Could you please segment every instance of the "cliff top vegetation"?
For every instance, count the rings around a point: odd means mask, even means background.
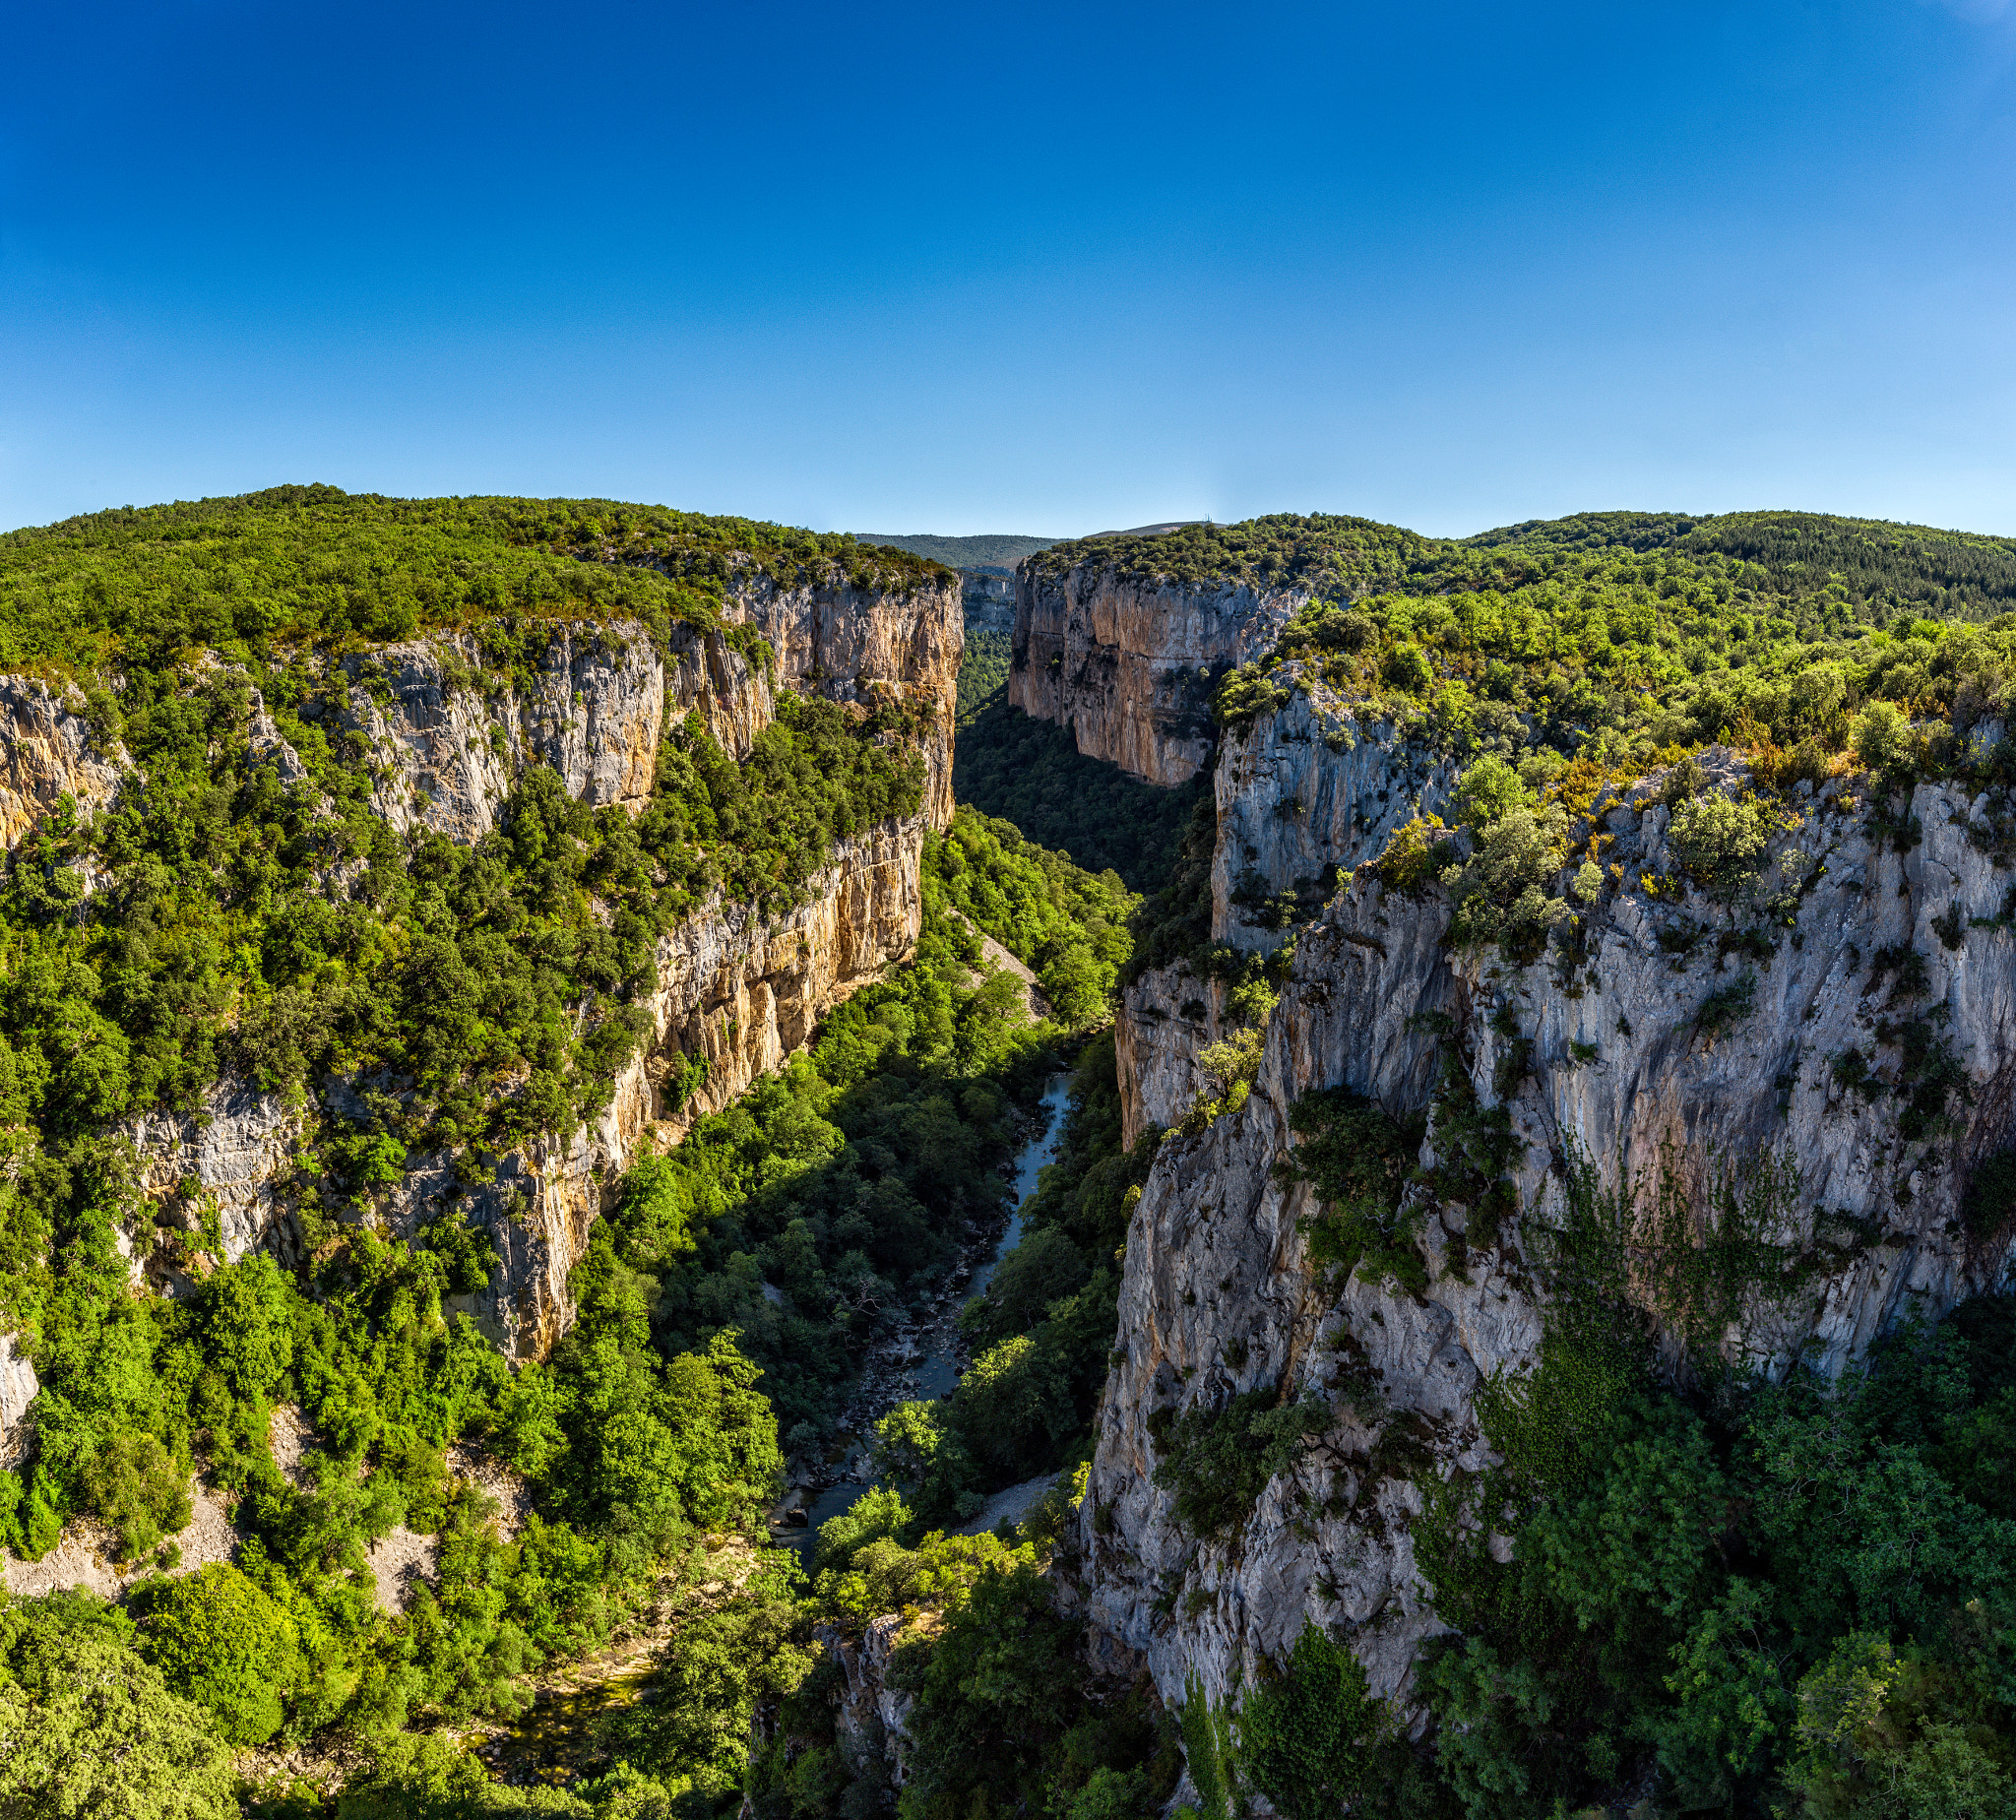
[[[543,500],[496,497],[399,499],[319,485],[283,485],[244,495],[104,511],[0,535],[0,670],[79,675],[116,661],[162,665],[197,648],[241,660],[308,642],[347,650],[509,613],[544,619],[632,617],[663,636],[673,623],[719,627],[726,591],[754,580],[904,593],[949,576],[938,563],[905,550],[870,546],[850,536],[608,500]]]
[[[985,565],[1011,567],[1024,557],[1050,547],[1057,539],[1015,533],[984,533],[961,536],[920,533],[896,535],[864,533],[856,534],[861,543],[904,550],[960,569]]]
[[[1450,548],[1432,576],[1313,599],[1296,610],[1270,653],[1225,677],[1216,700],[1221,722],[1235,723],[1285,703],[1291,690],[1319,680],[1363,712],[1397,719],[1456,755],[1533,751],[1596,758],[1611,770],[1641,769],[1659,754],[1727,738],[1782,771],[1788,751],[1816,780],[1848,745],[1896,778],[1996,766],[2016,667],[2016,550],[2006,540],[1781,514],[1693,522],[1625,516],[1518,528],[1520,541]]]
[[[1609,582],[1645,586],[1670,598],[1668,585],[1705,584],[1725,604],[1741,599],[1754,615],[1787,618],[1807,637],[1809,625],[1887,624],[1900,615],[1985,619],[2016,607],[2016,538],[1797,512],[1752,512],[1704,517],[1668,513],[1610,512],[1524,523],[1462,539],[1440,539],[1354,516],[1278,514],[1230,525],[1195,524],[1159,535],[1118,534],[1061,541],[1041,552],[1038,572],[1057,576],[1084,562],[1107,566],[1122,578],[1301,589],[1347,602],[1377,593],[1430,596]]]

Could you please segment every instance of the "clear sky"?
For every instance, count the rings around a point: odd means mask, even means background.
[[[1797,506],[2016,533],[2016,13],[2012,0],[1600,4],[819,6],[158,0],[11,9],[0,139],[0,526],[44,522],[81,510],[315,479],[384,493],[605,494],[840,530],[1071,533],[1171,518],[1335,509],[1451,534],[1582,509]]]

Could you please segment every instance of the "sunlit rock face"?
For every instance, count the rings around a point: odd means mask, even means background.
[[[453,1154],[416,1155],[372,1211],[390,1231],[410,1233],[455,1206],[489,1235],[501,1262],[483,1290],[451,1299],[515,1358],[543,1356],[573,1318],[566,1285],[607,1189],[643,1150],[675,1141],[696,1118],[724,1106],[807,1041],[820,1016],[913,948],[922,921],[921,855],[925,832],[950,820],[953,707],[963,631],[956,580],[898,596],[835,588],[783,590],[761,581],[727,599],[725,617],[761,632],[769,655],[738,652],[724,635],[676,628],[664,651],[636,623],[557,627],[529,683],[483,672],[474,639],[454,635],[408,641],[348,664],[341,728],[365,740],[377,770],[371,807],[395,830],[426,829],[471,844],[492,831],[515,777],[529,764],[550,765],[577,800],[641,812],[650,797],[659,746],[667,723],[695,714],[724,750],[745,758],[788,689],[863,707],[894,698],[920,711],[926,776],[921,810],[839,841],[799,908],[768,914],[716,894],[660,942],[649,1034],[597,1125],[526,1145],[472,1171]],[[196,1106],[127,1120],[141,1186],[168,1221],[197,1232],[212,1219],[227,1259],[264,1247],[294,1261],[300,1241],[289,1212],[315,1111],[233,1076],[218,1082]],[[87,803],[109,801],[121,773],[94,753],[84,721],[38,685],[0,678],[0,710],[24,735],[0,757],[25,828],[65,790]],[[254,688],[249,703],[249,751],[290,781],[306,774]],[[352,1109],[359,1085],[335,1083],[325,1111]],[[151,1267],[144,1245],[131,1258],[137,1278]],[[14,1381],[0,1368],[0,1417]]]
[[[1243,585],[1175,583],[1149,578],[1123,578],[1093,561],[1053,575],[1032,558],[1018,566],[1016,617],[1008,699],[1012,706],[1072,730],[1080,753],[1111,761],[1135,777],[1164,785],[1181,784],[1207,764],[1215,741],[1211,710],[1214,674],[1267,650],[1292,612],[1309,597],[1306,591],[1256,591]]]
[[[108,749],[94,734],[74,692],[58,690],[35,678],[0,675],[0,848],[12,849],[26,833],[65,795],[72,798],[82,819],[110,801],[115,794],[125,757],[115,744]]]
[[[1411,1542],[1426,1477],[1489,1463],[1476,1399],[1480,1383],[1536,1364],[1546,1312],[1542,1229],[1561,1215],[1576,1170],[1646,1220],[1664,1190],[1696,1234],[1726,1219],[1731,1187],[1795,1269],[1782,1292],[1745,1291],[1704,1343],[1774,1375],[1798,1359],[1835,1373],[1911,1308],[1932,1317],[2002,1279],[2012,1260],[2007,1230],[1969,1230],[1967,1189],[1976,1166],[2016,1138],[2016,935],[2004,924],[2011,878],[2004,831],[1956,785],[1919,785],[1901,842],[1873,825],[1866,779],[1799,789],[1765,860],[1765,878],[1797,879],[1771,915],[1732,915],[1686,883],[1654,777],[1598,800],[1605,876],[1571,968],[1556,951],[1529,965],[1450,944],[1450,903],[1432,881],[1416,898],[1388,893],[1361,865],[1416,806],[1438,807],[1450,777],[1375,731],[1341,752],[1323,738],[1322,703],[1300,698],[1229,739],[1220,759],[1214,933],[1244,947],[1233,894],[1290,891],[1320,862],[1337,865],[1321,907],[1264,935],[1295,946],[1249,1098],[1195,1136],[1166,1139],[1129,1228],[1114,1352],[1080,1533],[1092,1619],[1148,1660],[1165,1698],[1229,1698],[1312,1621],[1347,1631],[1379,1692],[1406,1698],[1417,1646],[1440,1627]],[[1302,1223],[1320,1214],[1310,1188],[1284,1175],[1293,1106],[1310,1092],[1344,1085],[1397,1114],[1432,1114],[1420,1161],[1434,1164],[1451,1065],[1481,1105],[1509,1116],[1518,1207],[1495,1233],[1417,1184],[1425,1287],[1337,1280],[1310,1262]],[[1233,1538],[1201,1541],[1176,1521],[1150,1416],[1253,1390],[1327,1399],[1335,1426],[1265,1493]],[[1118,1032],[1130,1129],[1172,1122],[1196,1096],[1195,1050],[1229,1028],[1222,989],[1167,969],[1130,989]],[[1733,791],[1747,783],[1736,755],[1705,754],[1710,784]],[[1912,1095],[1943,1065],[1953,1076],[1942,1103],[1911,1114]],[[1670,1337],[1675,1312],[1653,1283],[1626,1284]],[[1423,1453],[1404,1465],[1378,1442],[1401,1425]]]

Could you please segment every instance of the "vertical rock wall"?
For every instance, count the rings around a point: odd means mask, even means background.
[[[1211,872],[1211,940],[1254,954],[1278,949],[1335,892],[1340,878],[1381,851],[1393,830],[1419,814],[1445,808],[1456,768],[1391,721],[1360,719],[1321,681],[1299,682],[1299,665],[1290,664],[1276,674],[1295,691],[1284,708],[1225,731],[1213,775],[1217,829]],[[1197,1056],[1230,1034],[1225,986],[1186,962],[1144,973],[1125,989],[1115,1023],[1125,1132],[1129,1145],[1150,1126],[1177,1123],[1203,1088]]]
[[[1417,1646],[1439,1627],[1409,1538],[1424,1476],[1488,1464],[1475,1394],[1482,1381],[1535,1363],[1545,1311],[1535,1268],[1538,1224],[1559,1213],[1570,1169],[1587,1162],[1607,1191],[1637,1189],[1641,1217],[1663,1163],[1705,1220],[1718,1168],[1755,1185],[1771,1161],[1790,1168],[1796,1188],[1772,1202],[1767,1236],[1800,1260],[1804,1279],[1779,1296],[1752,1290],[1716,1340],[1725,1355],[1779,1373],[1796,1356],[1836,1372],[1909,1306],[1933,1316],[2005,1276],[2012,1238],[1966,1227],[1972,1170],[2016,1136],[2016,935],[2004,922],[2011,855],[1984,803],[1951,786],[1920,785],[1909,806],[1918,844],[1879,839],[1852,780],[1796,802],[1802,824],[1779,836],[1770,858],[1804,883],[1767,951],[1720,942],[1732,916],[1673,880],[1665,810],[1648,782],[1605,809],[1612,880],[1588,915],[1584,961],[1571,971],[1445,947],[1450,909],[1437,889],[1414,901],[1354,882],[1302,926],[1251,1098],[1195,1138],[1166,1140],[1129,1228],[1115,1348],[1081,1528],[1094,1620],[1148,1658],[1164,1697],[1180,1702],[1191,1677],[1219,1701],[1313,1621],[1348,1635],[1379,1692],[1404,1698]],[[1460,1205],[1419,1201],[1426,1288],[1335,1280],[1310,1264],[1298,1224],[1317,1212],[1308,1189],[1280,1178],[1294,1102],[1314,1090],[1346,1085],[1399,1114],[1432,1109],[1444,1043],[1482,1104],[1503,1103],[1516,1141],[1519,1212],[1492,1236]],[[1326,1398],[1335,1420],[1320,1444],[1273,1481],[1235,1538],[1202,1542],[1176,1520],[1149,1416],[1257,1389]],[[1916,1138],[1901,1117],[1924,1071],[1908,1076],[1897,1032],[1914,1020],[1965,1077]],[[1299,705],[1250,730],[1220,798],[1260,808],[1270,770],[1249,764],[1301,725]],[[1388,807],[1428,784],[1398,751],[1389,758]],[[1835,1063],[1853,1049],[1872,1070],[1867,1096],[1849,1090]],[[1701,1016],[1716,994],[1750,1007],[1730,1022]],[[1744,782],[1727,758],[1709,767],[1732,789]],[[1294,835],[1270,849],[1307,863]]]
[[[769,917],[716,897],[661,941],[652,1033],[597,1127],[536,1143],[497,1161],[492,1182],[459,1184],[453,1156],[414,1156],[383,1211],[395,1230],[411,1231],[460,1197],[472,1224],[489,1231],[502,1261],[487,1289],[461,1302],[515,1358],[542,1355],[572,1318],[565,1286],[609,1183],[647,1144],[667,1144],[803,1044],[822,1013],[910,951],[921,924],[921,847],[926,830],[950,820],[952,721],[963,637],[958,585],[952,581],[903,596],[757,584],[729,599],[728,616],[758,628],[774,653],[770,663],[746,659],[719,635],[679,630],[662,655],[642,626],[626,623],[559,628],[528,688],[482,675],[472,640],[450,635],[388,647],[354,669],[342,725],[368,740],[379,771],[373,806],[398,831],[423,827],[472,844],[489,832],[519,767],[548,763],[578,799],[641,811],[650,795],[659,744],[667,720],[698,712],[723,748],[742,758],[772,719],[779,690],[795,689],[865,705],[893,696],[930,711],[923,742],[927,773],[921,812],[840,842],[800,909]],[[306,1126],[304,1110],[227,1079],[190,1112],[148,1114],[129,1123],[145,1188],[192,1220],[214,1208],[228,1257],[292,1244],[282,1188]],[[27,712],[55,727],[27,781],[40,803],[96,777],[77,723],[29,691]],[[291,778],[301,767],[254,695],[252,748]],[[706,1062],[700,1085],[675,1104],[665,1087],[687,1078],[689,1056]]]
[[[1017,604],[1009,704],[1073,730],[1079,752],[1115,763],[1135,777],[1166,786],[1184,783],[1209,761],[1214,738],[1211,711],[1214,674],[1267,650],[1292,612],[1308,598],[1306,591],[1258,591],[1240,585],[1172,583],[1155,578],[1121,577],[1098,563],[1083,563],[1060,573],[1047,568],[1039,554],[1017,567]]]
[[[39,679],[0,675],[0,849],[10,849],[66,793],[75,799],[82,815],[112,800],[124,756],[118,749],[104,750],[94,738],[81,709]]]

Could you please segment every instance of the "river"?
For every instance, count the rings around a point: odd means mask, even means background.
[[[862,1382],[844,1418],[849,1425],[829,1454],[842,1476],[818,1492],[809,1509],[809,1528],[782,1527],[782,1507],[771,1516],[773,1540],[797,1551],[807,1561],[820,1525],[849,1508],[867,1488],[868,1458],[863,1439],[879,1416],[902,1401],[942,1397],[956,1387],[963,1364],[956,1318],[961,1308],[985,1292],[1001,1259],[1021,1239],[1023,1208],[1036,1190],[1041,1169],[1057,1156],[1067,1106],[1069,1075],[1060,1073],[1049,1080],[1042,1100],[1043,1129],[1017,1154],[1014,1208],[1002,1232],[976,1257],[971,1251],[949,1281],[929,1322],[899,1333],[872,1349],[863,1367]],[[605,1716],[650,1694],[658,1669],[647,1644],[634,1642],[558,1675],[552,1685],[540,1688],[529,1711],[486,1742],[481,1753],[493,1772],[511,1784],[565,1782],[598,1757],[597,1726]]]
[[[1054,1161],[1062,1134],[1069,1093],[1069,1074],[1060,1073],[1049,1080],[1042,1098],[1044,1126],[1015,1158],[1015,1207],[1000,1236],[973,1268],[962,1292],[956,1287],[942,1298],[939,1311],[922,1330],[902,1334],[877,1349],[864,1371],[867,1393],[850,1409],[854,1430],[838,1436],[833,1453],[843,1475],[816,1494],[809,1506],[807,1527],[773,1529],[774,1539],[808,1556],[820,1526],[852,1505],[868,1487],[865,1437],[875,1419],[902,1401],[943,1398],[955,1388],[963,1367],[957,1321],[959,1310],[984,1293],[1003,1256],[1020,1241],[1023,1209],[1038,1186],[1041,1169]]]

